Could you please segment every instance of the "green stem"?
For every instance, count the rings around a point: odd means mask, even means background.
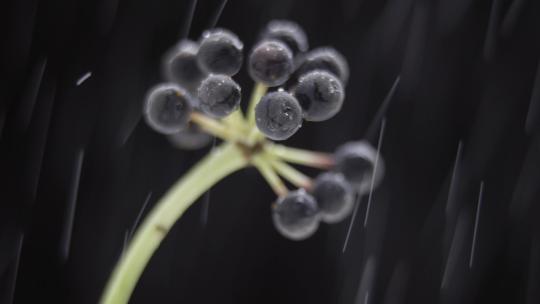
[[[157,204],[138,230],[126,251],[116,266],[99,303],[106,304],[119,304],[127,303],[145,267],[156,250],[175,222],[179,219],[186,209],[194,203],[196,199],[221,179],[247,165],[247,160],[235,144],[227,143],[216,149],[203,159],[169,190],[166,194]]]
[[[277,173],[285,179],[297,187],[307,189],[305,190],[310,190],[312,186],[312,182],[311,178],[307,176],[295,168],[281,160],[277,159],[269,154],[265,153],[265,156]]]
[[[242,137],[237,130],[229,128],[221,122],[215,119],[206,116],[206,115],[196,112],[192,112],[190,118],[192,122],[199,125],[202,129],[208,133],[220,138],[226,141],[243,141]]]
[[[255,110],[256,106],[260,100],[266,93],[268,89],[268,87],[261,83],[256,83],[255,87],[253,90],[249,105],[248,106],[247,112],[248,126],[251,128],[255,126]]]
[[[334,160],[332,155],[327,153],[310,151],[296,148],[288,147],[283,145],[275,144],[268,144],[265,148],[268,153],[289,162],[321,169],[329,169],[334,166]]]
[[[283,182],[273,169],[271,165],[269,164],[267,160],[259,155],[255,155],[252,160],[253,164],[259,171],[263,177],[265,179],[277,196],[283,196],[287,194],[288,190]]]
[[[243,116],[241,109],[238,109],[232,113],[228,116],[224,118],[223,117],[223,122],[228,125],[232,127],[234,129],[241,132],[245,131],[246,126],[244,117]]]

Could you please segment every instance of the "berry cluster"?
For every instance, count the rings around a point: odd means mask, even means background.
[[[245,118],[240,109],[242,94],[241,88],[232,77],[240,71],[244,60],[243,44],[235,34],[225,29],[212,29],[204,32],[198,42],[183,39],[165,54],[162,67],[164,76],[168,82],[154,87],[149,91],[144,106],[144,117],[148,125],[159,133],[166,134],[173,145],[186,149],[195,149],[203,147],[211,141],[213,135],[238,145],[275,191],[278,198],[272,209],[272,217],[277,230],[286,237],[295,240],[305,239],[315,232],[320,222],[333,223],[341,221],[352,212],[356,194],[362,195],[380,183],[384,170],[380,167],[375,170],[376,151],[365,141],[347,143],[336,150],[334,155],[309,151],[278,145],[267,140],[281,141],[290,137],[299,130],[303,121],[322,121],[332,118],[342,107],[345,95],[345,85],[349,76],[348,64],[343,56],[333,48],[325,46],[308,51],[308,40],[303,30],[294,22],[278,20],[269,23],[262,31],[257,42],[247,57],[247,71],[256,84]],[[285,162],[301,164],[329,170],[312,180]],[[299,189],[289,192],[279,176],[289,181]]]
[[[364,195],[381,182],[384,170],[384,165],[380,159],[376,162],[377,153],[370,144],[364,141],[348,142],[338,148],[332,156],[333,163],[332,170],[319,174],[313,182],[308,182],[304,187],[281,196],[273,207],[273,221],[278,231],[288,238],[295,240],[301,240],[309,237],[316,231],[320,221],[330,224],[340,222],[352,213],[356,195]],[[378,168],[374,168],[376,163]]]
[[[241,69],[244,59],[243,44],[235,34],[225,29],[212,29],[204,32],[198,42],[183,39],[164,55],[162,67],[165,82],[150,89],[144,102],[143,115],[147,125],[156,131],[167,136],[174,146],[185,149],[201,149],[216,137],[224,141],[213,149],[168,190],[141,224],[111,276],[100,303],[126,303],[146,265],[164,237],[191,204],[213,185],[230,174],[248,166],[254,165],[278,197],[271,209],[274,226],[281,235],[292,240],[305,240],[318,229],[321,221],[329,224],[339,222],[351,214],[357,197],[372,191],[382,181],[384,166],[379,154],[366,140],[345,143],[332,154],[290,147],[276,142],[289,138],[300,129],[303,121],[322,121],[333,117],[342,107],[345,95],[344,88],[350,74],[345,58],[333,48],[323,47],[309,51],[307,37],[303,30],[292,21],[271,21],[262,31],[257,42],[247,57],[247,72],[256,83],[245,113],[241,110],[242,90],[233,78]],[[313,180],[290,164],[313,167],[324,171]],[[296,188],[290,192],[284,180]]]

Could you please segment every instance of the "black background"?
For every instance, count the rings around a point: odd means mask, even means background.
[[[333,45],[347,57],[351,71],[344,108],[334,119],[320,123],[307,123],[287,144],[330,152],[343,142],[367,137],[376,146],[381,120],[375,116],[394,80],[400,75],[400,84],[385,113],[386,123],[381,152],[386,164],[385,180],[374,194],[367,228],[362,226],[368,200],[362,199],[345,253],[343,247],[350,219],[335,225],[324,225],[307,241],[291,242],[278,235],[272,226],[269,206],[275,196],[254,169],[246,169],[219,183],[210,193],[207,224],[201,223],[202,203],[191,207],[174,228],[151,261],[132,297],[134,303],[540,303],[540,236],[538,227],[540,182],[540,2],[532,0],[414,0],[252,1],[228,0],[217,24],[238,33],[249,51],[261,27],[273,18],[289,18],[301,24],[308,34],[311,46]],[[0,5],[1,62],[0,115],[0,301],[18,303],[96,303],[123,246],[126,229],[131,227],[147,196],[151,207],[169,186],[209,150],[179,151],[140,121],[142,100],[147,89],[160,81],[159,63],[162,54],[186,32],[193,1],[183,0],[117,0],[71,1],[3,0]],[[195,40],[214,20],[223,1],[198,0],[189,34]],[[64,239],[77,166],[82,161],[71,241],[66,252]],[[480,184],[485,182],[473,264],[469,266]],[[237,77],[247,100],[252,84],[244,69]],[[459,142],[462,147],[452,188],[450,184]],[[89,70],[93,75],[78,87],[75,82]]]

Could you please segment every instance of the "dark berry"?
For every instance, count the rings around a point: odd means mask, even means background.
[[[322,220],[327,223],[335,223],[341,221],[351,213],[354,205],[354,190],[341,173],[330,172],[326,172],[317,177],[314,183],[312,194],[316,201],[320,210]]]
[[[199,108],[204,112],[214,117],[221,118],[228,115],[239,107],[241,98],[241,88],[231,77],[224,75],[215,75],[211,74],[202,82],[198,90]]]
[[[336,170],[342,173],[350,184],[362,195],[370,191],[372,177],[374,180],[374,186],[377,186],[381,181],[384,174],[384,163],[381,157],[379,156],[377,171],[375,177],[373,177],[374,168],[377,152],[367,141],[359,141],[357,142],[350,142],[345,144],[338,148],[335,154],[336,166]]]
[[[302,119],[302,110],[297,100],[290,93],[283,91],[277,91],[269,93],[262,97],[255,109],[256,124],[259,130],[269,138],[275,140],[285,140],[291,136],[301,127]]]
[[[319,225],[320,217],[318,213],[318,209],[317,204],[314,198],[302,189],[288,193],[287,195],[278,199],[277,203],[273,205],[272,212],[272,217],[275,227],[283,236],[292,240],[302,240],[311,236],[317,229]]]
[[[162,67],[165,78],[169,81],[180,85],[193,92],[197,89],[200,83],[207,74],[198,67],[197,60],[198,44],[195,43],[189,40],[183,40],[164,55]]]
[[[344,98],[344,92],[342,84],[340,80],[332,74],[320,70],[316,70],[301,76],[294,90],[294,95],[298,100],[304,111],[304,119],[311,121],[323,121],[329,119],[339,112],[342,106]]]
[[[269,22],[267,26],[263,32],[261,36],[262,39],[275,39],[280,41],[286,44],[291,50],[293,54],[297,54],[308,50],[308,42],[307,37],[305,33],[301,27],[296,23],[291,21],[285,20],[274,20]]]
[[[208,73],[223,74],[231,76],[236,74],[240,70],[243,59],[243,45],[236,35],[227,30],[221,29],[213,29],[215,30],[205,31],[202,36],[199,49],[197,56],[198,63],[202,70]]]
[[[173,134],[178,132],[185,127],[189,120],[190,114],[192,110],[192,97],[186,90],[174,84],[162,84],[151,89],[147,95],[143,110],[143,115],[145,120],[149,126],[158,132],[165,134]]]
[[[333,48],[329,47],[322,47],[315,49],[306,54],[298,70],[298,75],[302,75],[308,72],[316,70],[323,70],[331,73],[338,77],[345,85],[348,81],[349,73],[348,63],[343,55]]]
[[[207,133],[202,130],[197,124],[192,123],[188,123],[187,127],[176,133],[167,136],[170,143],[175,147],[180,149],[193,150],[202,148],[206,146],[211,142],[213,137]]]
[[[277,40],[264,40],[256,45],[250,54],[248,70],[251,77],[256,81],[264,84],[268,86],[278,86],[286,82],[293,70],[293,56],[291,50],[283,43]]]

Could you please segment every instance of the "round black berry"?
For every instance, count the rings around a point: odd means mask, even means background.
[[[316,70],[323,70],[331,73],[338,77],[346,85],[349,75],[349,70],[347,61],[343,55],[333,48],[329,47],[321,47],[313,50],[306,54],[298,70],[298,75],[302,75],[308,72]]]
[[[356,142],[350,142],[345,144],[338,148],[335,154],[336,166],[336,170],[342,173],[350,184],[361,194],[369,192],[371,186],[372,178],[374,178],[374,186],[377,186],[381,181],[384,174],[384,163],[381,157],[379,156],[377,171],[374,177],[373,174],[375,162],[377,156],[377,152],[367,141],[360,141]]]
[[[261,36],[262,39],[275,39],[280,41],[286,44],[291,50],[295,54],[302,52],[306,52],[308,49],[308,42],[307,37],[305,33],[301,27],[296,23],[291,21],[285,20],[274,20],[269,22],[267,26],[264,30]]]
[[[227,30],[221,29],[214,29],[203,33],[200,43],[199,50],[197,54],[197,61],[202,70],[208,73],[223,74],[231,76],[236,74],[241,68],[243,57],[243,45],[236,35]]]
[[[221,118],[228,115],[239,107],[241,98],[241,88],[231,77],[224,75],[215,75],[211,74],[202,82],[198,90],[199,108],[204,112],[214,117]]]
[[[174,84],[162,84],[151,89],[147,95],[143,110],[143,115],[146,122],[149,126],[158,132],[165,134],[173,134],[178,132],[185,127],[189,119],[192,108],[191,95],[184,89]]]
[[[167,136],[170,143],[175,147],[180,149],[193,150],[202,148],[206,146],[211,142],[213,137],[207,133],[202,130],[197,124],[192,123],[188,123],[187,127],[176,133]]]
[[[164,77],[169,81],[180,85],[192,92],[196,91],[200,83],[206,75],[198,66],[196,56],[199,48],[197,43],[189,40],[183,40],[164,55],[162,67]]]
[[[301,127],[302,121],[302,109],[298,102],[290,93],[283,91],[277,91],[269,93],[262,97],[255,109],[256,124],[259,130],[269,138],[275,140],[285,140],[291,136]]]
[[[341,173],[331,172],[326,172],[317,177],[314,183],[312,194],[316,201],[320,210],[322,220],[327,223],[335,223],[341,221],[350,214],[354,206],[354,190]]]
[[[256,45],[250,54],[248,70],[251,77],[256,81],[271,87],[274,86],[278,86],[286,82],[293,70],[293,58],[292,51],[283,43],[277,40],[264,40]]]
[[[292,240],[303,240],[311,236],[317,229],[319,225],[320,217],[318,213],[318,209],[317,204],[314,198],[302,189],[288,193],[287,195],[278,199],[277,203],[273,205],[272,212],[272,217],[275,227],[283,236]]]
[[[294,95],[298,100],[304,111],[304,119],[311,121],[323,121],[329,119],[339,112],[342,106],[344,98],[344,91],[343,86],[340,80],[332,74],[320,70],[316,70],[301,76],[294,90]]]

